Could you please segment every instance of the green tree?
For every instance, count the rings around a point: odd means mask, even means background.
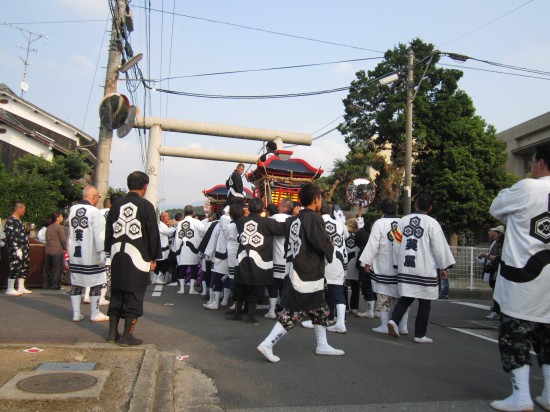
[[[82,189],[87,183],[85,176],[91,172],[91,167],[85,160],[85,156],[77,151],[69,151],[66,156],[55,156],[50,162],[43,157],[39,157],[32,155],[27,155],[18,160],[14,166],[14,173],[23,175],[28,174],[37,174],[42,176],[57,186],[62,198],[57,207],[62,210],[67,208],[82,198]]]
[[[164,213],[164,211],[169,213],[171,218],[173,219],[176,213],[180,213],[184,214],[184,208],[174,208],[170,209],[167,209],[163,211]],[[194,213],[196,216],[204,214],[204,207],[202,206],[194,206]]]
[[[109,185],[107,196],[110,197],[114,195],[120,196],[121,197],[125,197],[128,193],[129,192],[125,189],[121,188],[114,188],[110,186]]]
[[[63,199],[59,189],[59,182],[50,180],[44,176],[35,171],[24,173],[17,173],[11,174],[6,171],[4,165],[0,165],[0,192],[2,195],[0,198],[0,214],[2,218],[9,216],[13,210],[13,204],[17,201],[25,202],[27,213],[21,220],[34,223],[40,226],[46,217],[47,217],[54,211],[59,209],[59,204]]]
[[[380,197],[399,198],[404,169],[406,89],[405,82],[401,81],[389,87],[379,85],[377,80],[391,73],[399,73],[401,79],[406,78],[409,48],[413,50],[415,56],[414,79],[415,89],[413,123],[413,196],[420,191],[427,191],[435,198],[436,206],[432,214],[453,233],[489,224],[492,220],[488,212],[491,201],[500,189],[511,184],[514,179],[501,167],[505,162],[505,143],[497,140],[494,127],[487,125],[483,119],[475,114],[475,108],[469,96],[457,86],[463,72],[456,70],[437,67],[440,55],[433,46],[415,38],[409,45],[401,44],[385,53],[384,60],[370,72],[359,71],[344,102],[345,108],[345,121],[339,128],[352,152],[358,152],[364,155],[360,160],[367,163],[378,172],[376,183]]]

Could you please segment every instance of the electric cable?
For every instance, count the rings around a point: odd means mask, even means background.
[[[15,25],[19,24],[23,25],[42,24],[55,24],[76,23],[80,23],[103,22],[108,22],[112,20],[106,19],[107,20],[99,19],[89,19],[87,20],[78,20],[46,21],[42,21],[20,22],[5,22],[1,24],[8,25]]]
[[[499,20],[512,13],[529,4],[533,2],[535,0],[530,0],[498,17],[482,25],[467,32],[448,41],[439,45],[437,48],[441,48],[440,47],[448,44],[466,36],[487,26]]]
[[[87,102],[81,129],[83,130],[84,128],[85,123],[87,119],[87,115],[93,90],[94,85],[99,65],[99,63],[101,55],[101,51],[103,48],[105,39],[105,35],[107,31],[109,20],[110,19],[107,19],[100,47],[92,81],[91,83],[90,90]]]
[[[269,68],[251,69],[229,71],[198,74],[177,76],[170,77],[157,79],[150,79],[151,81],[160,82],[167,80],[176,79],[189,78],[221,75],[245,73],[254,72],[269,71],[289,69],[311,67],[325,65],[353,62],[371,60],[376,60],[384,58],[382,57],[372,57],[370,58],[365,58],[345,60],[328,62],[297,65],[274,67]]]
[[[454,67],[458,68],[465,69],[480,71],[514,76],[521,77],[537,79],[544,80],[550,80],[550,78],[535,76],[528,75],[516,73],[506,72],[502,71],[485,69],[472,67],[468,66],[455,65],[451,64],[438,63],[439,65],[449,67]]]
[[[366,48],[328,41],[301,36],[278,32],[265,29],[242,25],[200,17],[194,16],[178,13],[172,13],[177,16],[181,17],[198,20],[240,28],[244,29],[251,30],[282,36],[315,42],[344,47],[361,50],[369,51],[377,53],[384,54],[384,52],[377,50],[370,49]],[[161,11],[157,9],[153,9],[149,8],[150,11],[161,12]],[[135,7],[140,8],[140,5]]]

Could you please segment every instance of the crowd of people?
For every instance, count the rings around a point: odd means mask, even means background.
[[[217,310],[225,306],[228,320],[257,324],[257,310],[265,304],[265,318],[274,320],[274,327],[256,349],[270,362],[281,361],[273,352],[275,346],[295,325],[314,328],[316,338],[316,355],[341,356],[345,352],[328,345],[326,332],[347,333],[345,318],[351,314],[369,318],[380,317],[380,325],[371,330],[397,339],[408,334],[408,316],[412,302],[418,300],[413,341],[420,344],[433,343],[427,332],[432,301],[442,297],[441,285],[455,261],[440,225],[430,214],[434,201],[428,193],[420,193],[415,197],[414,212],[401,218],[397,217],[397,203],[391,199],[381,199],[379,204],[381,216],[367,232],[360,218],[345,215],[330,202],[325,201],[317,183],[305,183],[299,191],[299,203],[283,198],[278,205],[264,204],[261,199],[245,200],[241,177],[245,166],[239,164],[227,182],[228,204],[210,217],[197,217],[190,205],[172,219],[166,211],[157,219],[153,205],[144,199],[149,179],[142,171],[128,175],[129,195],[113,201],[109,209],[98,210],[99,194],[94,186],[84,187],[82,201],[69,210],[69,240],[65,239],[62,227],[63,215],[54,213],[45,236],[47,247],[45,287],[58,288],[62,252],[68,251],[72,285],[70,293],[75,323],[83,319],[80,307],[85,287],[90,288],[91,322],[110,321],[107,341],[127,346],[139,345],[142,341],[132,336],[136,323],[143,314],[143,303],[147,286],[152,283],[178,287],[177,294],[202,295],[205,310]],[[550,145],[538,146],[532,164],[531,176],[500,192],[491,205],[490,213],[503,224],[490,229],[489,236],[493,242],[487,252],[480,255],[486,278],[494,289],[494,312],[500,320],[499,345],[503,367],[512,377],[512,396],[490,403],[494,409],[504,411],[534,410],[529,385],[532,346],[544,375],[544,391],[535,401],[550,411],[550,229]],[[20,219],[25,213],[25,204],[17,203],[5,226],[10,257],[7,295],[31,293],[24,285],[29,260],[27,234]],[[107,315],[100,312],[99,305],[109,271],[110,275],[110,300]],[[359,313],[360,290],[368,308]],[[119,320],[124,318],[124,332],[120,334],[118,328]]]

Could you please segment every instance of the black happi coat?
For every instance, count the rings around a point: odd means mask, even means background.
[[[239,247],[237,252],[238,264],[235,275],[235,282],[248,286],[267,286],[271,284],[273,280],[273,241],[274,236],[284,236],[286,232],[285,227],[285,223],[278,222],[273,219],[266,218],[252,212],[248,217],[241,218],[236,221],[237,229],[239,233]]]
[[[334,247],[325,229],[324,221],[319,214],[309,209],[304,209],[296,216],[287,220],[289,227],[287,259],[290,263],[289,277],[285,280],[283,293],[281,297],[283,307],[292,311],[303,311],[317,309],[324,303],[324,284],[325,262],[332,263]]]
[[[130,192],[127,196],[115,202],[112,206],[107,217],[105,239],[105,251],[111,255],[111,284],[113,289],[131,292],[144,292],[150,282],[149,269],[150,262],[158,260],[162,258],[159,230],[155,210],[151,203],[134,192]]]

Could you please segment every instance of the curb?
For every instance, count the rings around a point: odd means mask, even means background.
[[[130,412],[136,412],[153,411],[154,407],[156,383],[159,366],[159,353],[156,349],[148,348],[145,352],[142,363],[133,391],[128,410]]]

